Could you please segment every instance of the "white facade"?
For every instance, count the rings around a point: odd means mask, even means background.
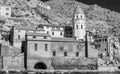
[[[0,6],[0,15],[6,18],[7,18],[11,17],[11,7],[7,6]]]
[[[52,32],[51,36],[54,37],[64,37],[64,32],[62,31],[52,31]]]
[[[40,6],[49,10],[52,8],[48,5],[42,2],[39,2],[38,6],[39,4]]]
[[[51,37],[64,37],[64,28],[62,27],[58,27],[48,26],[44,26],[45,33],[50,34]]]
[[[85,27],[86,29],[85,24],[85,16],[82,9],[81,8],[77,8],[74,15],[74,36],[75,36],[77,40],[85,40],[85,36],[86,32]]]

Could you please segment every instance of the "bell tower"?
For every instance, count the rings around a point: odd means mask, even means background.
[[[75,8],[74,12],[73,16],[74,14],[73,20],[74,32],[73,30],[74,36],[77,40],[84,41],[85,41],[86,28],[85,25],[85,15],[83,10],[79,5]]]

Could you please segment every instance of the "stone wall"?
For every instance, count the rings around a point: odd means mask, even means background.
[[[1,56],[13,56],[17,55],[21,53],[21,50],[15,48],[8,45],[2,45],[1,50]]]
[[[79,56],[81,57],[85,56],[85,44],[84,43],[74,42],[64,42],[60,41],[62,42],[52,42],[51,45],[51,51],[56,51],[56,56],[59,57],[63,57],[64,56],[64,52],[67,52],[67,56],[72,57],[76,57],[76,52],[79,52]]]
[[[49,70],[53,69],[51,65],[51,59],[50,58],[46,58],[34,57],[30,57],[32,58],[27,58],[27,70],[34,70],[35,69],[35,65],[38,63],[44,63],[47,67],[48,71]],[[42,69],[41,67],[39,68]],[[40,66],[42,65],[38,65]]]
[[[97,69],[97,63],[96,59],[88,59],[83,57],[79,58],[67,57],[54,57],[53,56],[52,61],[51,63],[54,69],[57,69],[62,70],[60,69],[65,70],[63,69],[67,70],[66,69],[68,70],[79,69],[88,69],[86,70],[91,69]]]
[[[0,56],[0,69],[4,68],[3,67],[3,58],[4,57]]]
[[[24,54],[20,54],[14,57],[8,56],[4,56],[3,59],[3,69],[9,69],[7,70],[12,69],[21,69],[19,70],[24,69]]]

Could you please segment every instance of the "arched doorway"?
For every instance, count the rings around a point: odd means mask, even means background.
[[[45,63],[41,62],[40,62],[36,64],[35,63],[34,69],[47,69],[47,65]]]

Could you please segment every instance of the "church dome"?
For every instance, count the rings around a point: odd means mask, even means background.
[[[78,5],[77,4],[77,8],[76,6],[74,13],[75,11],[75,14],[84,14],[84,12],[82,8]]]

